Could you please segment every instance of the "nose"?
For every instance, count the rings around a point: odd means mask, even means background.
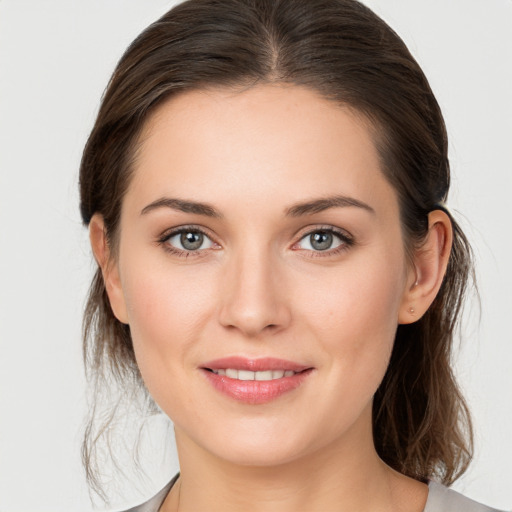
[[[252,251],[246,251],[242,254],[235,256],[224,276],[220,294],[222,298],[219,314],[219,321],[225,327],[232,330],[237,330],[247,337],[257,337],[267,333],[275,333],[287,328],[291,320],[291,312],[287,299],[288,291],[282,274],[279,270],[279,262],[267,251],[257,249]]]

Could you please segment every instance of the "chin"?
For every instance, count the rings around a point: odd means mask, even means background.
[[[195,429],[188,435],[182,432],[179,436],[181,442],[184,436],[196,446],[207,452],[214,457],[231,464],[249,467],[274,467],[289,463],[320,450],[328,437],[309,435],[307,428],[302,431],[294,431],[293,425],[280,424],[276,422],[254,421],[240,421],[236,426],[227,424],[212,426],[199,432]],[[294,426],[305,426],[303,422],[294,422]],[[323,439],[325,441],[320,444],[319,439]],[[205,437],[206,430],[209,435]]]
[[[268,443],[264,445],[257,445],[250,443],[241,443],[234,445],[232,443],[224,446],[222,450],[216,449],[210,451],[213,455],[234,465],[250,467],[275,467],[292,462],[299,457],[300,451],[277,446],[273,443]]]

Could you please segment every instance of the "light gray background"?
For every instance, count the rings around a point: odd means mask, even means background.
[[[85,407],[85,391],[80,348],[81,313],[92,267],[86,232],[81,226],[78,212],[77,171],[82,148],[93,122],[102,92],[120,54],[140,30],[167,10],[174,2],[159,0],[0,0],[0,512],[78,512],[91,510],[79,460],[80,429]],[[512,443],[510,436],[512,421],[512,337],[509,326],[512,315],[512,236],[510,207],[512,188],[512,1],[502,0],[366,0],[405,40],[425,71],[443,109],[451,138],[450,149],[454,179],[450,204],[473,242],[477,258],[482,302],[481,322],[475,307],[468,316],[457,371],[475,417],[477,453],[470,471],[454,487],[476,499],[501,508],[512,508]],[[166,461],[148,470],[152,478],[145,485],[112,491],[116,507],[138,502],[165,483],[178,466],[171,448]],[[150,460],[159,449],[154,433],[148,451]]]

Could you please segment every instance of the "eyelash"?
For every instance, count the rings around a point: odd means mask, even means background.
[[[191,257],[200,257],[206,255],[204,250],[194,250],[188,251],[179,249],[167,243],[172,237],[185,233],[198,233],[211,240],[213,244],[218,245],[213,241],[211,236],[204,230],[197,226],[182,226],[168,231],[167,231],[161,235],[157,241],[159,245],[161,245],[165,251],[177,256],[186,258]]]
[[[316,233],[325,233],[330,234],[339,239],[341,242],[339,246],[332,249],[327,249],[323,251],[317,250],[317,251],[306,249],[295,249],[308,252],[308,257],[314,258],[321,257],[332,257],[340,254],[348,250],[355,245],[355,241],[353,237],[346,232],[331,226],[319,226],[309,230],[301,236],[299,240],[293,245],[294,247],[299,243],[312,235]]]
[[[330,234],[342,241],[339,246],[333,249],[326,249],[325,251],[304,249],[297,248],[293,250],[308,252],[308,257],[314,258],[319,257],[332,257],[346,251],[355,245],[355,240],[348,233],[332,227],[333,226],[319,226],[306,232],[293,244],[292,249],[308,237],[319,232]],[[197,226],[182,226],[165,232],[157,240],[158,244],[162,246],[165,251],[179,257],[200,257],[206,255],[206,249],[198,250],[181,250],[167,243],[173,237],[185,233],[198,233],[210,240],[213,244],[218,245],[206,231]]]

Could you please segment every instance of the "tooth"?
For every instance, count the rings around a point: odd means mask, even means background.
[[[226,369],[226,376],[230,378],[237,379],[238,379],[238,370],[234,369]]]
[[[291,370],[269,370],[253,372],[254,371],[231,369],[221,369],[211,370],[219,376],[226,376],[230,378],[245,381],[253,380],[262,381],[268,381],[292,376],[296,373]]]
[[[238,379],[241,380],[245,381],[250,380],[255,380],[255,372],[251,371],[243,370],[238,370]]]
[[[272,380],[272,373],[274,373],[270,370],[266,371],[259,371],[255,372],[255,380],[262,381],[267,381]]]

